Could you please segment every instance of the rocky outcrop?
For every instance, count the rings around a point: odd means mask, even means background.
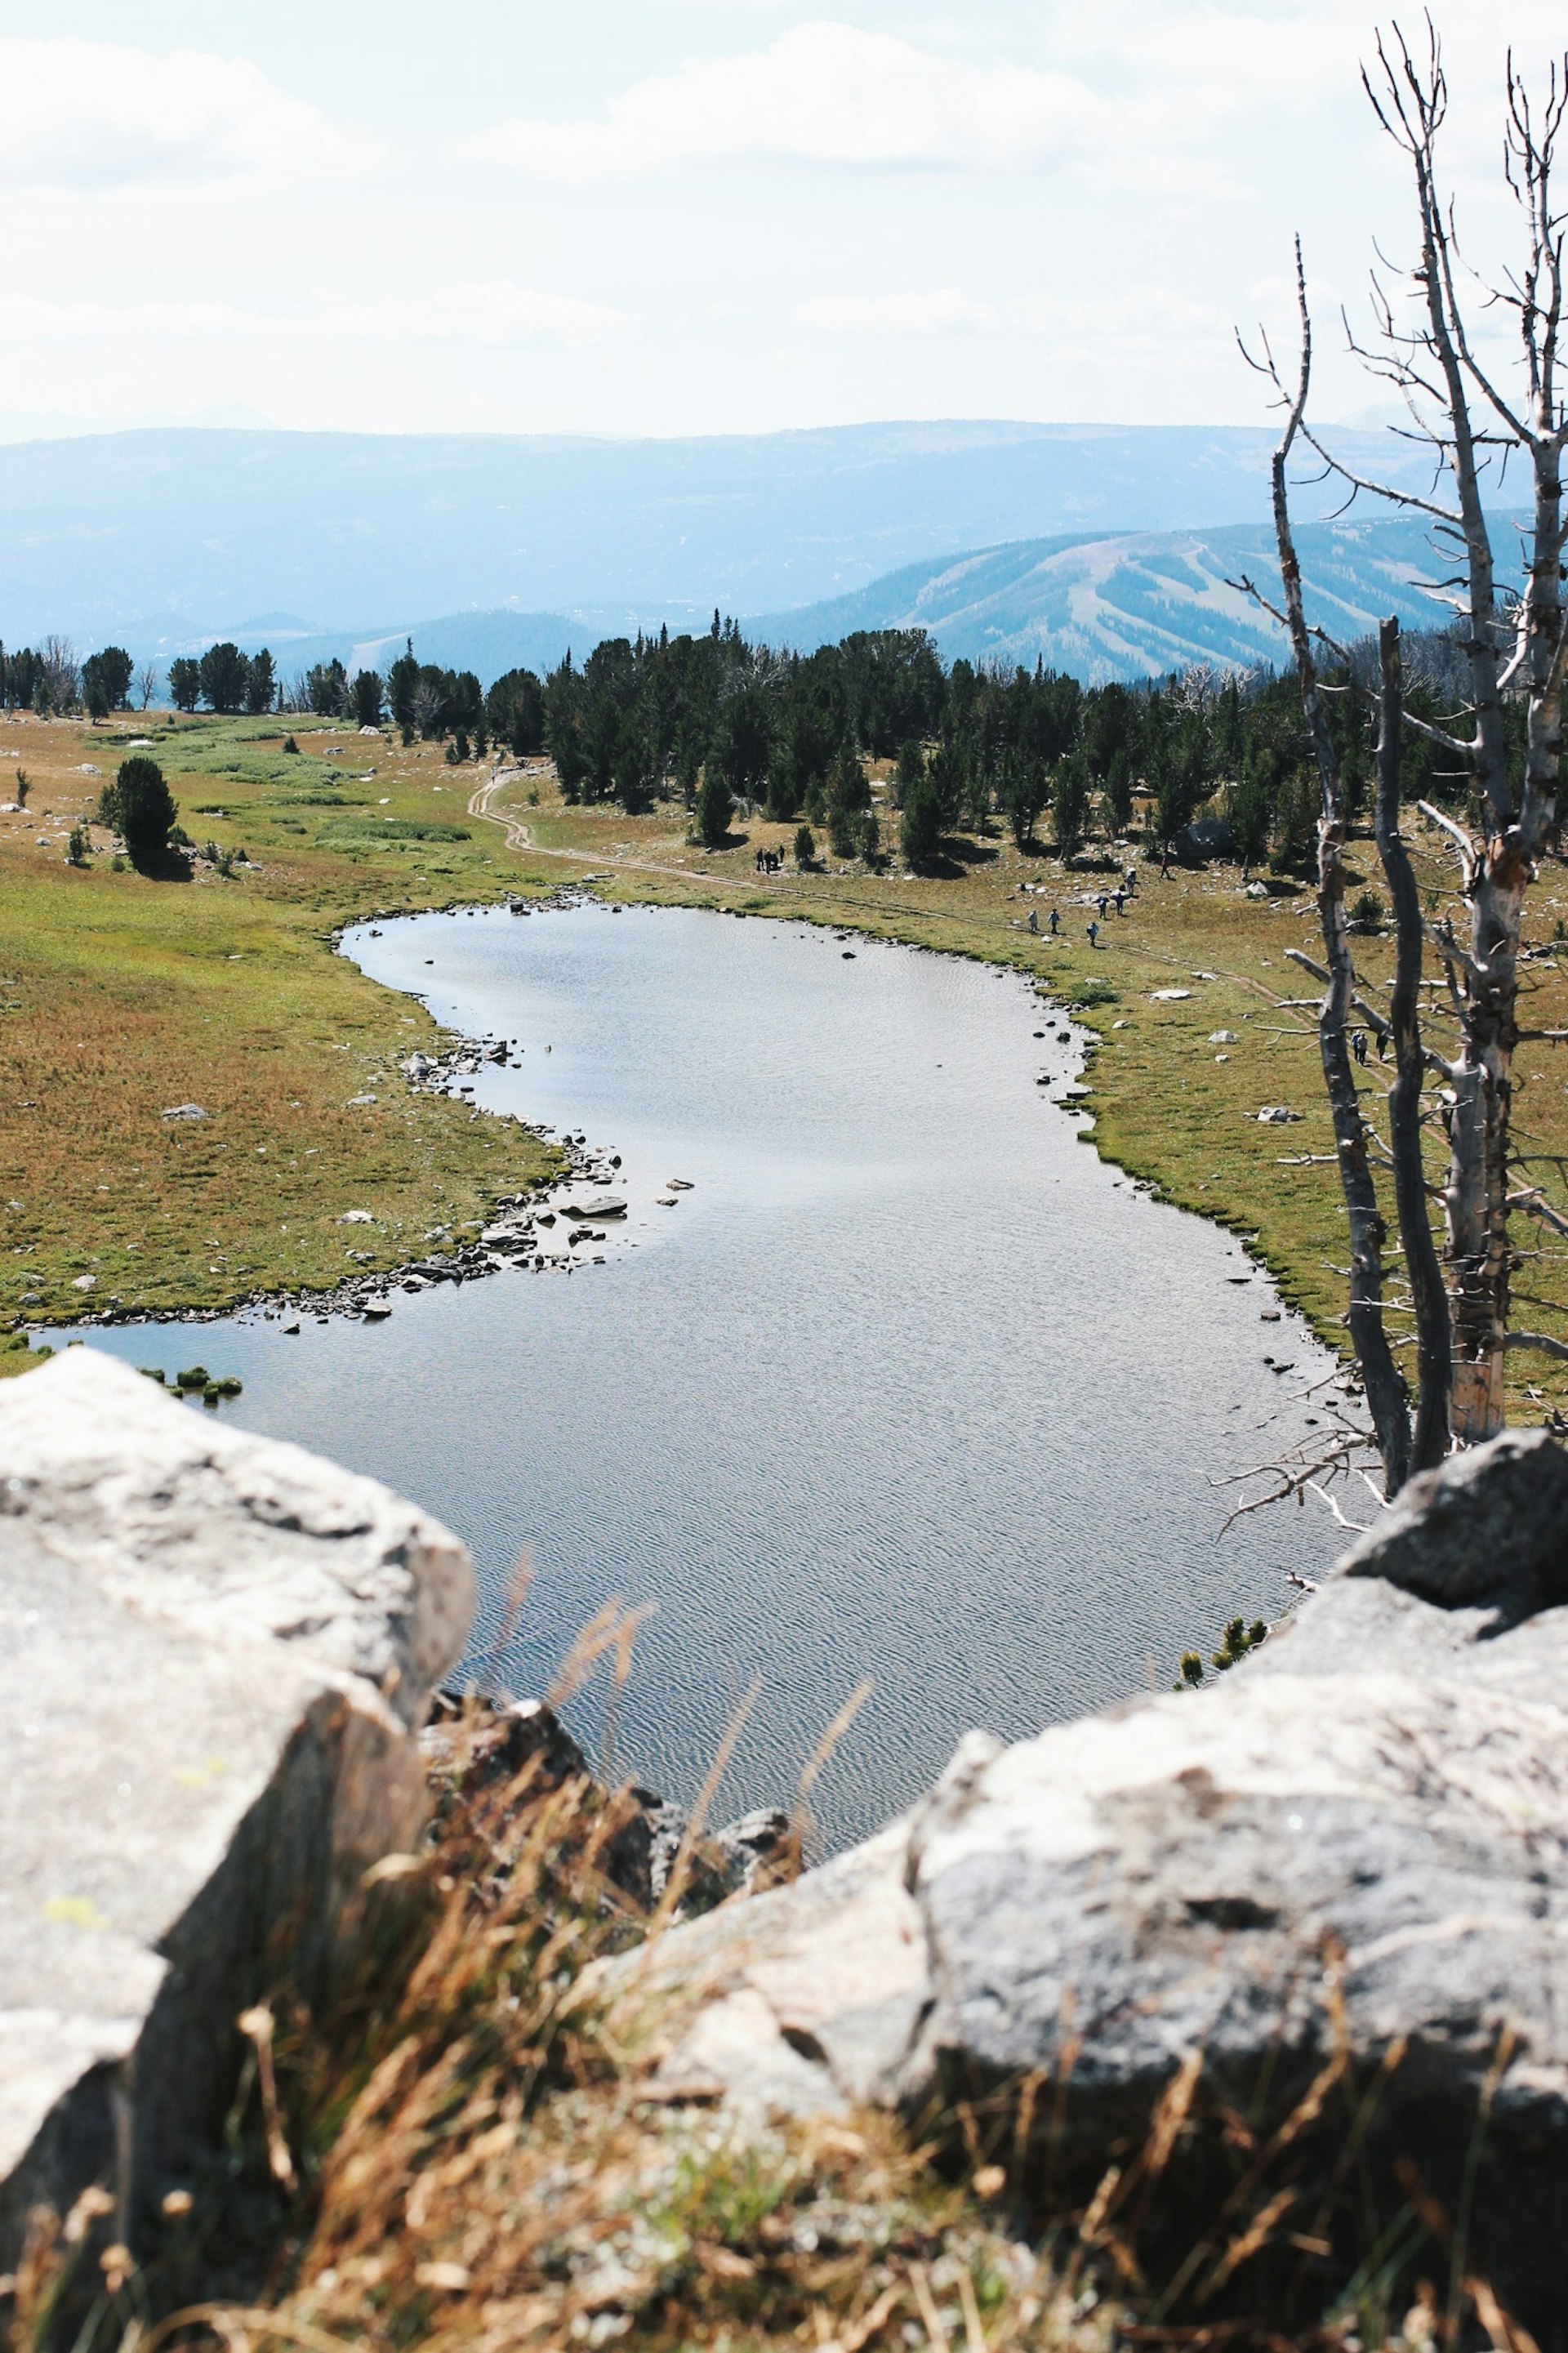
[[[1540,1433],[1476,1451],[1421,1482],[1297,1614],[1214,1688],[1142,1698],[1008,1748],[973,1734],[929,1799],[878,1839],[785,1889],[678,1930],[619,1976],[620,2000],[646,2035],[655,2091],[803,2114],[874,2104],[919,2113],[937,2092],[987,2095],[1026,2083],[1037,2134],[1048,2118],[1055,2192],[1087,2201],[1111,2165],[1131,2166],[1161,2102],[1180,2089],[1183,2160],[1165,2185],[1191,2227],[1205,2186],[1258,2166],[1258,2206],[1270,2186],[1267,2136],[1305,2101],[1277,2159],[1300,2168],[1313,2131],[1342,2151],[1357,2114],[1356,2196],[1374,2179],[1385,2217],[1466,2236],[1427,2267],[1459,2262],[1488,2273],[1498,2295],[1557,2341],[1568,2200],[1568,1457]],[[1310,2263],[1349,2264],[1332,2199],[1320,2211],[1287,2170],[1280,2192]]]
[[[713,1831],[694,1831],[689,1814],[657,1792],[632,1783],[612,1791],[597,1780],[581,1746],[549,1704],[535,1698],[510,1699],[441,1693],[420,1744],[438,1797],[448,1789],[469,1808],[480,1791],[499,1791],[503,1808],[532,1806],[539,1791],[577,1782],[596,1809],[615,1817],[601,1845],[600,1868],[639,1911],[649,1912],[662,1901],[679,1860],[681,1873],[677,1917],[689,1917],[787,1874],[795,1854],[789,1817],[777,1810],[759,1810]]]
[[[298,1450],[221,1427],[101,1355],[75,1348],[0,1391],[0,1851],[6,1903],[0,1909],[0,2268],[10,2266],[30,2206],[66,2211],[88,2184],[110,2184],[119,2234],[134,2238],[215,2151],[239,2064],[238,2012],[284,1980],[321,1997],[352,1957],[366,1867],[418,1839],[427,1801],[416,1737],[431,1689],[459,1655],[473,1607],[473,1576],[463,1546],[413,1505]]]

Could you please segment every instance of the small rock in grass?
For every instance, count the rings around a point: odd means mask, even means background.
[[[164,1109],[160,1115],[165,1121],[199,1121],[206,1119],[207,1114],[202,1107],[193,1102]]]

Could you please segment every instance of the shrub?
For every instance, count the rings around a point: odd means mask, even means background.
[[[205,1366],[198,1365],[181,1371],[176,1375],[176,1385],[181,1390],[205,1388],[210,1377]]]
[[[1350,922],[1367,930],[1375,930],[1381,927],[1384,913],[1383,901],[1375,891],[1367,890],[1361,892],[1349,910]]]
[[[698,838],[703,846],[710,849],[720,848],[728,837],[732,808],[731,786],[718,762],[713,762],[705,766],[696,802],[695,817]]]
[[[900,844],[906,862],[916,871],[930,864],[937,855],[941,844],[942,818],[940,795],[928,775],[922,772],[919,779],[909,784],[900,820]]]
[[[283,754],[295,755],[300,755],[300,747],[294,735],[291,732],[286,738],[282,746]]]
[[[132,864],[143,871],[166,856],[178,811],[160,766],[146,755],[135,754],[121,765],[112,789],[113,818]]]
[[[80,824],[72,827],[68,842],[68,862],[77,867],[85,866],[89,846],[88,837]]]
[[[1256,1619],[1249,1627],[1239,1615],[1227,1623],[1220,1648],[1212,1657],[1212,1664],[1219,1671],[1226,1671],[1265,1640],[1268,1630],[1265,1621]]]
[[[794,852],[798,867],[804,870],[809,868],[815,860],[816,843],[809,826],[802,824],[795,834],[794,845]]]

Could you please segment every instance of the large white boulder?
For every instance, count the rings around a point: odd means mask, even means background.
[[[1249,1660],[1204,1690],[1144,1696],[1010,1747],[972,1734],[931,1796],[879,1838],[787,1888],[677,1930],[616,1975],[620,2000],[645,2033],[655,2092],[803,2114],[875,2104],[919,2114],[935,2093],[984,2095],[1032,2081],[1032,2115],[1049,2123],[1056,2194],[1088,2198],[1110,2164],[1131,2162],[1162,2096],[1191,2064],[1205,2088],[1194,2114],[1255,2119],[1337,2069],[1310,2121],[1345,2142],[1347,2101],[1367,2095],[1363,2160],[1380,2164],[1394,2210],[1409,2162],[1451,2214],[1468,2200],[1471,2253],[1528,2314],[1558,2313],[1568,2195],[1568,1457],[1540,1432],[1465,1455],[1414,1487],[1327,1584]],[[1193,2140],[1182,2179],[1195,2200],[1202,2140]]]
[[[0,1389],[0,2266],[11,2261],[29,2206],[66,2208],[88,2183],[108,2183],[127,2235],[216,2144],[237,2074],[239,2010],[287,1978],[321,1992],[351,1955],[365,1870],[418,1838],[426,1797],[416,1737],[432,1687],[459,1657],[474,1606],[473,1573],[463,1546],[428,1516],[380,1486],[292,1448],[226,1428],[100,1353],[75,1347]]]

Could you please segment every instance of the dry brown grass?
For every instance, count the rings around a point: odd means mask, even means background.
[[[1122,2153],[1090,2178],[1070,2163],[1072,2071],[956,2095],[925,2117],[777,2124],[651,2098],[638,2009],[605,2001],[598,1962],[663,1926],[625,1894],[607,1867],[630,1801],[557,1771],[548,1746],[498,1778],[489,1711],[472,1709],[436,1765],[434,1827],[428,1851],[372,1873],[365,1965],[320,2017],[281,1985],[240,2022],[249,2042],[227,2178],[165,2203],[165,2237],[145,2270],[101,2236],[110,2200],[89,2196],[63,2227],[41,2216],[8,2306],[10,2353],[153,2353],[216,2346],[226,2353],[394,2353],[555,2347],[936,2348],[938,2353],[1108,2353],[1112,2345],[1317,2347],[1324,2353],[1490,2342],[1502,2353],[1531,2353],[1530,2341],[1469,2266],[1464,2234],[1413,2166],[1369,2188],[1368,2162],[1404,2047],[1359,2074],[1349,2057],[1333,1954],[1326,1955],[1322,2055],[1239,2099],[1193,2052],[1129,2119]],[[236,2248],[244,2229],[272,2250],[264,2271]]]

